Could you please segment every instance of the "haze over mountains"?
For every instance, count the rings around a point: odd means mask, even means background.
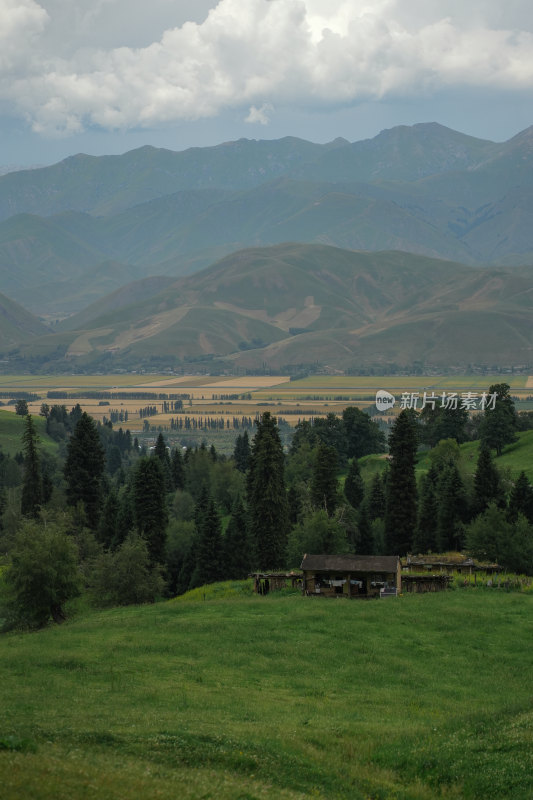
[[[352,143],[340,139],[323,146],[292,138],[273,141],[242,141],[176,153],[147,147],[119,156],[75,156],[49,168],[10,173],[0,178],[0,290],[40,317],[68,318],[37,343],[37,328],[21,323],[20,339],[0,322],[0,342],[11,357],[85,364],[105,362],[137,367],[142,359],[164,358],[168,366],[190,359],[219,357],[237,367],[253,368],[262,363],[272,368],[314,362],[351,369],[363,364],[427,362],[433,364],[522,364],[531,362],[533,270],[519,265],[533,263],[533,127],[502,144],[466,136],[433,123],[391,129],[370,140]]]

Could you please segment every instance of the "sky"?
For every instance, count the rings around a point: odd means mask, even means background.
[[[270,139],[291,135],[322,143],[340,136],[352,141],[373,137],[385,128],[433,121],[481,138],[502,142],[533,124],[533,6],[530,0],[183,0],[0,0],[0,165],[29,166],[49,164],[80,152],[96,155],[121,153],[146,144],[178,150],[241,138]]]

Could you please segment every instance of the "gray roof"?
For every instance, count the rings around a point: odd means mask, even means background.
[[[350,572],[377,572],[396,573],[398,566],[399,556],[369,556],[348,554],[340,555],[321,555],[305,554],[300,568],[307,571]]]

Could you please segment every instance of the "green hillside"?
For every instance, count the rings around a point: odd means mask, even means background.
[[[45,335],[49,330],[39,319],[6,296],[0,293],[0,351],[5,352],[21,342],[26,341],[34,337]]]
[[[533,333],[531,328],[533,267],[482,270],[455,263],[399,252],[372,253],[349,251],[322,245],[284,244],[268,248],[252,248],[232,254],[197,274],[171,282],[161,277],[130,285],[55,326],[56,333],[21,347],[18,355],[28,359],[45,358],[51,364],[63,358],[80,359],[83,366],[98,365],[102,357],[119,367],[137,367],[154,355],[172,365],[191,358],[230,359],[234,368],[256,369],[259,364],[278,370],[309,363],[351,370],[376,366],[411,365],[416,361],[446,369],[452,366],[463,370],[470,364],[495,366],[529,364]]]
[[[18,416],[12,411],[0,410],[0,446],[3,452],[12,456],[22,451],[22,437],[24,430],[24,417]],[[57,442],[47,435],[46,430],[46,422],[44,417],[36,416],[32,416],[36,431],[40,440],[40,447],[46,451],[53,452],[57,451]]]
[[[504,447],[502,455],[495,459],[495,465],[509,475],[511,479],[516,479],[523,470],[529,481],[533,484],[533,430],[518,432],[516,442]],[[461,472],[466,475],[473,475],[476,469],[477,459],[479,451],[479,440],[460,445],[461,457],[460,462]],[[371,455],[361,459],[361,471],[365,481],[370,482],[375,472],[381,472],[386,467],[386,459],[380,455]],[[416,469],[418,476],[429,469],[430,463],[428,454],[419,454]]]
[[[325,601],[293,595],[185,602],[177,601],[90,614],[64,625],[27,635],[4,635],[0,640],[1,697],[0,770],[4,800],[45,800],[151,798],[194,800],[215,797],[225,800],[260,798],[361,800],[371,797],[417,800],[529,797],[533,789],[532,735],[533,712],[529,682],[533,621],[531,596],[484,589],[404,597],[374,602]]]

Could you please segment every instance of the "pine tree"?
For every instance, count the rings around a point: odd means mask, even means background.
[[[364,484],[361,474],[359,464],[357,458],[354,457],[350,464],[344,487],[344,495],[353,508],[358,509],[363,501],[365,491]]]
[[[374,555],[374,541],[371,523],[365,503],[360,504],[358,516],[358,553],[362,555]]]
[[[173,487],[172,480],[170,456],[169,455],[165,440],[162,433],[160,432],[157,438],[153,453],[154,457],[158,458],[161,466],[165,481],[165,487],[167,491],[171,491]]]
[[[109,549],[113,547],[117,541],[118,535],[118,523],[119,503],[117,493],[111,488],[104,504],[102,513],[99,522],[97,532],[97,539],[102,543],[104,547]]]
[[[220,518],[212,498],[208,498],[206,509],[201,514],[199,518],[198,534],[196,548],[196,564],[191,580],[190,588],[193,588],[218,581],[223,579],[224,572],[222,542]]]
[[[510,386],[505,383],[491,385],[488,391],[489,395],[496,394],[496,400],[493,409],[489,407],[485,410],[480,430],[480,436],[482,444],[491,449],[496,449],[497,456],[501,456],[504,445],[512,443],[516,440],[517,418],[515,407],[510,392]]]
[[[439,478],[436,489],[437,505],[437,539],[441,548],[448,550],[454,550],[458,551],[462,549],[464,534],[464,528],[463,523],[466,517],[466,494],[462,480],[456,465],[452,463],[444,468]]]
[[[246,513],[243,505],[241,501],[237,501],[232,511],[231,517],[224,538],[223,545],[225,572],[226,579],[241,579],[247,577],[252,565],[252,556],[246,521]]]
[[[37,518],[43,499],[43,493],[41,467],[38,449],[39,438],[34,425],[32,417],[28,414],[25,418],[24,431],[22,437],[24,459],[21,504],[21,512],[23,516]]]
[[[533,487],[529,482],[527,477],[524,471],[522,471],[513,486],[509,495],[508,508],[508,520],[515,523],[518,517],[520,513],[527,519],[530,524],[533,524]]]
[[[172,450],[171,459],[171,473],[173,486],[175,490],[183,490],[185,486],[185,472],[183,456],[182,456],[180,448],[177,447]]]
[[[492,502],[501,507],[504,503],[504,494],[498,469],[494,465],[491,452],[487,444],[482,442],[479,453],[476,470],[474,477],[474,509],[475,513],[482,513],[488,506]]]
[[[253,441],[247,485],[250,533],[255,547],[258,561],[262,569],[279,567],[284,564],[288,529],[288,507],[284,479],[284,457],[276,419],[266,411],[257,425],[257,431]]]
[[[235,444],[233,456],[236,468],[243,473],[247,471],[251,455],[251,451],[248,433],[245,429],[244,434],[238,434]]]
[[[323,508],[329,516],[333,516],[338,503],[338,482],[337,478],[338,464],[338,459],[336,449],[322,443],[317,448],[311,483],[311,498],[314,506],[318,509]]]
[[[389,448],[391,459],[390,469],[387,484],[385,525],[386,543],[389,554],[404,555],[410,551],[417,520],[417,500],[415,474],[415,462],[417,447],[416,424],[412,414],[407,410],[402,410],[393,425],[389,440]]]
[[[368,511],[371,522],[377,519],[384,519],[386,508],[386,499],[383,476],[379,473],[376,472],[371,483],[368,501]]]
[[[420,485],[420,496],[419,500],[417,525],[413,542],[413,551],[416,553],[423,553],[438,552],[442,549],[438,535],[437,519],[438,507],[436,492],[436,488],[438,480],[438,472],[436,467],[432,466],[426,475],[421,478]]]
[[[105,456],[94,420],[84,411],[80,417],[68,442],[64,474],[67,486],[66,491],[68,504],[75,506],[79,502],[83,503],[89,527],[94,531],[97,526],[101,504],[101,480],[104,472],[105,462]]]
[[[166,528],[168,517],[166,502],[165,479],[159,459],[151,457],[143,457],[138,461],[133,480],[133,507],[136,530],[146,541],[152,563],[163,563],[165,554]]]

